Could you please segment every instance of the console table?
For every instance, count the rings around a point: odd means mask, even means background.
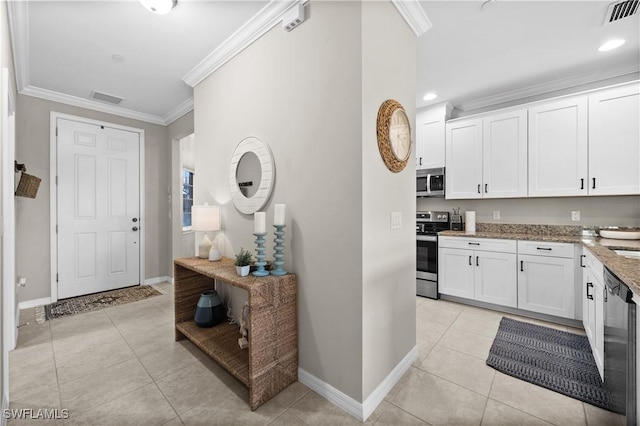
[[[184,258],[174,260],[175,341],[187,338],[249,388],[249,405],[253,411],[292,383],[297,381],[298,368],[297,333],[297,279],[295,275],[256,277],[252,276],[240,277],[236,274],[232,259],[225,258],[215,262],[198,258]],[[214,289],[214,279],[246,290],[248,294],[249,319],[248,349],[240,349],[237,342],[240,337],[238,325],[225,323],[209,328],[198,327],[194,321],[195,308],[202,292]]]

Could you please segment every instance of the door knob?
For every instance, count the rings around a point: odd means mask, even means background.
[[[135,226],[133,227],[132,228],[133,231],[138,231],[138,227]]]
[[[132,220],[134,223],[138,221],[138,218],[133,218]]]

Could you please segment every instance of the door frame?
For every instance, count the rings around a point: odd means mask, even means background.
[[[146,251],[145,238],[146,233],[145,192],[145,133],[143,129],[125,126],[109,122],[97,120],[51,111],[50,117],[50,228],[51,258],[50,262],[51,276],[51,302],[58,302],[57,264],[58,258],[56,226],[58,222],[57,217],[57,203],[58,203],[56,178],[58,169],[57,158],[58,151],[56,129],[57,119],[65,119],[95,125],[103,126],[131,132],[138,133],[139,137],[139,188],[140,226],[139,284],[144,286],[145,278],[145,255]]]

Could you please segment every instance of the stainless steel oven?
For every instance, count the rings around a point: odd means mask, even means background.
[[[437,299],[438,295],[437,279],[438,259],[437,254],[438,250],[437,235],[439,231],[450,229],[449,214],[448,212],[423,211],[425,212],[418,212],[416,217],[417,265],[416,277],[417,295]]]
[[[445,168],[433,168],[431,169],[422,169],[416,171],[417,191],[417,197],[445,197]]]

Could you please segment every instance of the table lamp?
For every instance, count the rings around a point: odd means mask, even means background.
[[[221,259],[221,255],[218,249],[216,242],[211,242],[207,234],[207,232],[220,230],[220,211],[218,206],[209,206],[206,202],[205,205],[196,205],[192,206],[192,229],[195,231],[201,231],[205,233],[203,238],[199,244],[198,249],[198,257],[203,258],[207,258],[211,261],[216,261]]]

